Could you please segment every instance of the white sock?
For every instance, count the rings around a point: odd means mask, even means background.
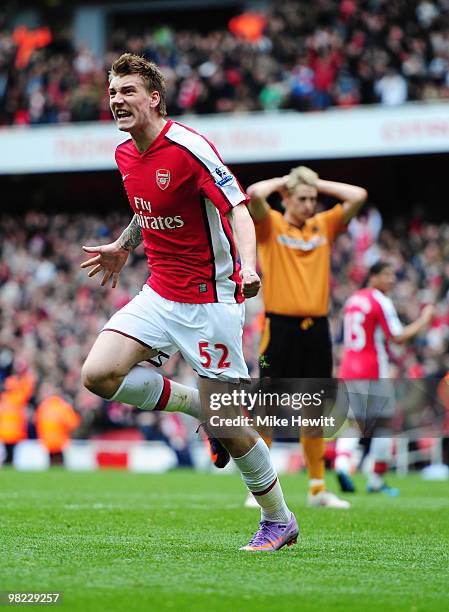
[[[368,476],[368,486],[372,487],[374,489],[378,489],[382,487],[384,483],[384,477],[374,472],[370,472]]]
[[[340,472],[345,472],[350,474],[354,465],[354,456],[359,443],[358,437],[354,436],[348,437],[339,437],[336,442],[336,448],[335,471]],[[348,435],[349,430],[345,431],[345,435]]]
[[[323,479],[310,479],[309,482],[309,491],[313,494],[317,494],[322,492],[326,490],[325,484],[325,480]],[[315,487],[319,487],[322,489],[317,492],[319,493],[312,493],[313,489],[317,488]]]
[[[378,463],[390,465],[392,455],[392,449],[393,443],[392,438],[382,436],[392,432],[385,430],[378,430],[374,432],[376,437],[372,437],[369,455],[371,461],[370,464],[370,470],[368,476],[368,485],[374,488],[380,488],[384,483],[384,478],[382,474],[376,472],[376,464]]]
[[[262,515],[262,520],[286,523],[290,520],[291,514],[284,500],[283,493],[276,472],[272,463],[268,447],[260,437],[255,445],[243,456],[233,459],[240,470],[243,480],[250,492],[252,492],[261,509]]]
[[[164,410],[170,412],[179,411],[199,419],[200,414],[200,402],[198,390],[167,379],[153,369],[141,366],[134,366],[127,375],[118,389],[109,401],[117,401],[136,406],[145,410]]]
[[[392,432],[383,430],[379,431],[376,430],[372,439],[369,454],[372,459],[373,463],[380,462],[391,464],[392,454],[393,441],[391,437],[383,437],[387,434]]]

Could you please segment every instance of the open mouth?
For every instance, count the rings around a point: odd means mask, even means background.
[[[133,115],[131,113],[125,110],[121,109],[120,109],[116,111],[116,118],[118,119],[130,117]]]

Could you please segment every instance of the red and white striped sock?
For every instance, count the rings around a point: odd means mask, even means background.
[[[359,443],[355,433],[350,429],[344,432],[345,437],[339,437],[336,442],[336,450],[335,469],[337,472],[341,471],[350,474],[354,464],[354,456]]]
[[[369,454],[371,461],[372,468],[368,477],[368,484],[375,488],[379,488],[384,482],[384,475],[387,470],[392,458],[392,438],[386,437],[384,433],[390,433],[383,431],[376,431],[375,433],[376,437],[373,437],[371,441],[371,446]]]
[[[170,412],[182,412],[196,418],[200,418],[200,402],[198,390],[170,380],[157,372],[153,369],[141,366],[134,366],[127,375],[116,392],[109,401],[117,401],[136,406],[144,410],[164,410]]]

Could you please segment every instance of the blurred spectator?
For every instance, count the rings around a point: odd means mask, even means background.
[[[385,75],[375,82],[375,91],[379,98],[380,103],[387,106],[397,106],[403,104],[407,99],[407,84],[405,78],[393,69],[388,69],[385,74]]]
[[[17,50],[15,61],[15,66],[18,70],[26,68],[29,64],[31,58],[35,50],[49,45],[53,39],[50,30],[47,28],[39,28],[33,31],[29,31],[25,26],[19,26],[14,31],[12,35],[13,42],[16,44]]]
[[[27,419],[25,407],[20,405],[15,405],[2,395],[0,398],[0,441],[4,443],[5,451],[4,464],[12,464],[14,451],[16,444],[27,437]]]
[[[380,213],[375,208],[370,208],[351,220],[348,229],[349,234],[353,240],[354,258],[354,264],[362,269],[363,273],[373,265],[380,257],[380,250],[378,244],[378,240],[382,227],[382,219]]]
[[[16,444],[27,437],[27,406],[28,402],[33,395],[35,382],[34,377],[30,372],[24,372],[23,374],[15,376],[9,376],[4,382],[4,389],[0,396],[0,441],[5,445],[5,464],[11,464],[13,460],[14,449]]]
[[[247,12],[231,19],[229,23],[229,28],[232,33],[239,37],[251,42],[257,42],[262,38],[263,32],[266,26],[266,18],[261,14]]]
[[[58,395],[54,394],[48,395],[48,383],[41,388],[41,395],[47,395],[41,402],[38,406],[34,415],[34,420],[36,427],[37,436],[42,444],[46,447],[49,453],[51,464],[62,464],[63,460],[63,451],[69,440],[72,432],[79,427],[81,420],[79,415],[68,402]],[[47,393],[42,393],[45,388]]]
[[[306,58],[299,58],[292,70],[289,81],[290,85],[290,101],[289,106],[299,111],[305,111],[311,109],[316,92],[315,77],[315,72],[307,63]]]

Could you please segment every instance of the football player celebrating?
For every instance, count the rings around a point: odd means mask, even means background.
[[[244,317],[244,298],[254,297],[260,289],[260,280],[256,272],[256,250],[254,226],[246,207],[248,198],[211,143],[193,130],[166,118],[165,86],[164,77],[156,65],[137,55],[124,54],[113,63],[109,78],[110,107],[118,128],[132,136],[116,148],[116,159],[134,215],[130,224],[116,241],[108,245],[83,247],[91,256],[81,267],[90,269],[89,276],[102,272],[102,287],[111,279],[114,287],[131,251],[143,241],[151,275],[139,294],[107,322],[86,359],[82,372],[84,386],[101,397],[130,404],[145,410],[176,410],[208,420],[211,414],[210,396],[228,389],[233,382],[249,379],[242,351],[242,333]],[[219,429],[216,436],[235,461],[245,483],[260,504],[262,517],[259,529],[244,550],[273,551],[296,542],[298,531],[296,519],[287,506],[266,443],[249,427],[237,427],[233,429]],[[199,376],[199,392],[164,378],[153,369],[138,364],[159,355],[167,357],[178,350]],[[235,237],[242,265],[236,263]]]

